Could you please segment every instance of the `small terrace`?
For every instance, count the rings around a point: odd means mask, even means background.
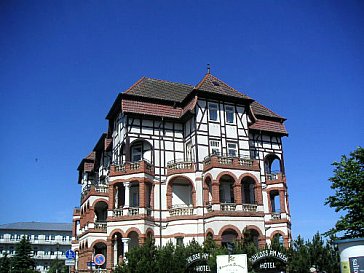
[[[169,161],[167,164],[167,175],[178,174],[183,173],[194,172],[195,170],[195,165],[194,163],[190,161],[178,160],[172,160],[174,161]]]
[[[148,161],[144,159],[143,159],[136,162],[127,162],[123,164],[119,165],[112,165],[110,168],[110,177],[115,176],[119,176],[138,173],[148,173],[146,174],[154,175],[154,166]]]
[[[203,161],[204,166],[203,171],[207,171],[213,168],[218,168],[237,169],[244,170],[259,171],[260,169],[258,160],[242,157],[234,157],[227,155],[221,155],[216,154],[205,157],[204,162]]]
[[[169,211],[169,213],[171,217],[176,216],[186,216],[193,215],[194,211],[193,207],[192,206],[184,205],[174,205]]]

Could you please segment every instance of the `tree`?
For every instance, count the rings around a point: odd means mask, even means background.
[[[7,252],[1,259],[0,257],[0,273],[6,273],[10,272],[10,265],[11,261],[9,257],[7,256]]]
[[[69,271],[67,266],[65,266],[65,264],[64,260],[53,260],[51,263],[50,267],[48,271],[48,273],[57,273],[55,272],[62,273],[68,273],[68,271]]]
[[[34,272],[35,262],[32,258],[32,247],[30,242],[29,242],[24,235],[20,242],[16,244],[15,249],[15,254],[13,258],[12,259],[11,265],[13,269],[12,272],[15,273],[27,273]]]
[[[364,237],[364,155],[364,148],[358,147],[356,150],[350,153],[350,157],[343,155],[341,158],[340,162],[335,162],[332,164],[335,168],[333,177],[329,178],[329,181],[332,182],[331,189],[335,190],[335,194],[326,199],[325,204],[335,208],[336,212],[343,211],[341,212],[347,213],[338,220],[334,228],[330,229],[325,235],[335,235],[342,238],[351,238]]]
[[[308,272],[309,268],[312,266],[323,272],[324,271],[332,273],[340,273],[339,260],[339,256],[337,251],[334,247],[334,245],[331,240],[324,241],[319,233],[316,233],[312,239],[312,241],[309,240],[305,242],[301,236],[298,236],[297,239],[292,241],[291,247],[288,251],[288,266],[289,272],[302,273]]]

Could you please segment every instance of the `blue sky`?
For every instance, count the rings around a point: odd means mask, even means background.
[[[77,182],[77,167],[81,159],[89,153],[107,125],[105,117],[118,93],[126,89],[142,76],[192,84],[197,84],[206,72],[206,64],[210,63],[213,74],[288,119],[286,125],[290,135],[283,141],[294,238],[299,234],[308,239],[317,231],[324,232],[334,225],[338,217],[334,210],[324,205],[325,198],[331,194],[328,178],[333,174],[331,163],[364,143],[364,106],[364,1],[93,1],[0,1],[0,141],[2,149],[0,176],[1,189],[0,202],[0,224],[21,221],[71,222],[73,206],[79,206],[80,188]]]

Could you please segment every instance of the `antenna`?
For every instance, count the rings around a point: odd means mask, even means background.
[[[210,74],[210,64],[207,64],[207,73]]]

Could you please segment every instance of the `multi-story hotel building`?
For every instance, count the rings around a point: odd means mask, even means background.
[[[158,245],[171,241],[177,244],[186,243],[194,238],[201,243],[208,235],[221,244],[238,240],[248,229],[253,236],[257,245],[263,246],[275,237],[287,246],[291,238],[290,219],[282,143],[282,138],[288,134],[283,123],[285,119],[246,95],[239,92],[208,72],[196,86],[171,82],[143,77],[123,93],[119,94],[107,115],[108,125],[107,131],[100,137],[90,154],[82,160],[78,168],[79,174],[78,182],[82,188],[80,208],[74,210],[73,247],[77,252],[77,271],[87,271],[86,263],[97,254],[103,254],[106,258],[103,270],[111,270],[130,248],[142,243],[148,237],[153,237]]]
[[[0,258],[7,254],[10,258],[16,253],[16,245],[24,236],[28,239],[32,246],[33,251],[32,256],[36,265],[36,269],[42,273],[46,273],[51,265],[52,260],[66,260],[65,252],[71,248],[72,227],[72,223],[55,223],[33,222],[20,222],[14,223],[0,225]]]

